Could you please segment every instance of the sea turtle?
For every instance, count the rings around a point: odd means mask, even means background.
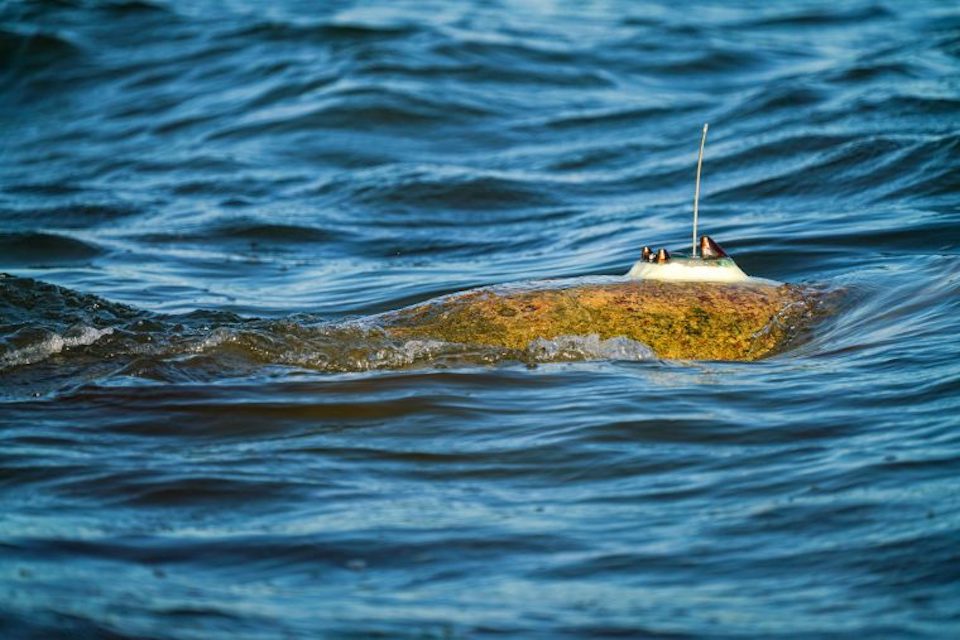
[[[620,336],[646,344],[661,358],[708,360],[754,360],[779,351],[815,305],[810,292],[800,287],[746,275],[729,256],[694,258],[672,258],[662,249],[650,259],[643,256],[624,277],[562,280],[480,289],[451,295],[380,316],[381,326],[392,336],[407,339],[430,339],[524,350],[536,340],[596,334],[603,340]],[[706,236],[703,243],[717,247],[716,243]]]
[[[389,335],[403,339],[430,339],[524,350],[537,340],[550,340],[567,336],[597,335],[602,339],[623,337],[646,344],[661,358],[708,360],[755,360],[780,351],[815,306],[814,294],[801,287],[746,275],[710,236],[697,237],[696,225],[703,149],[707,128],[705,124],[698,158],[694,213],[693,247],[690,257],[672,257],[666,249],[643,248],[641,256],[624,277],[560,280],[509,286],[485,288],[447,296],[379,316],[378,321]]]

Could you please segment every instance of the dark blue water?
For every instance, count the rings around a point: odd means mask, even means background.
[[[401,2],[12,0],[0,4],[0,272],[0,386],[0,635],[4,638],[825,638],[950,638],[960,633],[960,11],[950,2],[552,2]],[[834,291],[838,308],[785,353],[758,363],[587,360],[533,365],[490,352],[391,342],[329,325],[471,287],[526,279],[624,273],[645,244],[681,249],[688,243],[695,154],[702,122],[712,124],[704,169],[702,224],[752,274]]]

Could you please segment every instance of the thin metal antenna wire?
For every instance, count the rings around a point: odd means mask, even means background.
[[[705,143],[709,124],[704,123],[698,157],[697,167],[695,193],[693,213],[692,253],[692,257],[696,258],[697,254],[697,235],[698,213],[698,205],[700,192],[701,170]]]

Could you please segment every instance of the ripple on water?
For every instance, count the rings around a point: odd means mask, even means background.
[[[15,0],[0,7],[0,268],[0,326],[0,636],[40,638],[519,637],[956,637],[960,525],[958,313],[958,15],[950,4],[930,1],[773,4],[634,2],[574,3],[298,2],[173,3],[148,0]],[[659,361],[640,343],[588,335],[540,339],[518,351],[391,337],[356,319],[472,287],[543,278],[625,273],[644,245],[687,247],[698,130],[708,123],[700,222],[750,272],[818,290],[830,312],[778,356],[751,364]]]

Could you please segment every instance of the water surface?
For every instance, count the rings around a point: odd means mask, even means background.
[[[960,198],[960,11],[942,2],[587,2],[227,2],[15,0],[0,5],[0,272],[0,386],[0,636],[14,638],[206,638],[955,637],[960,633]],[[702,122],[712,124],[704,169],[702,224],[752,274],[843,292],[839,308],[787,352],[759,363],[671,362],[639,357],[542,364],[493,352],[336,334],[328,326],[471,287],[529,279],[624,274],[644,244],[681,249],[688,243],[695,154]]]

